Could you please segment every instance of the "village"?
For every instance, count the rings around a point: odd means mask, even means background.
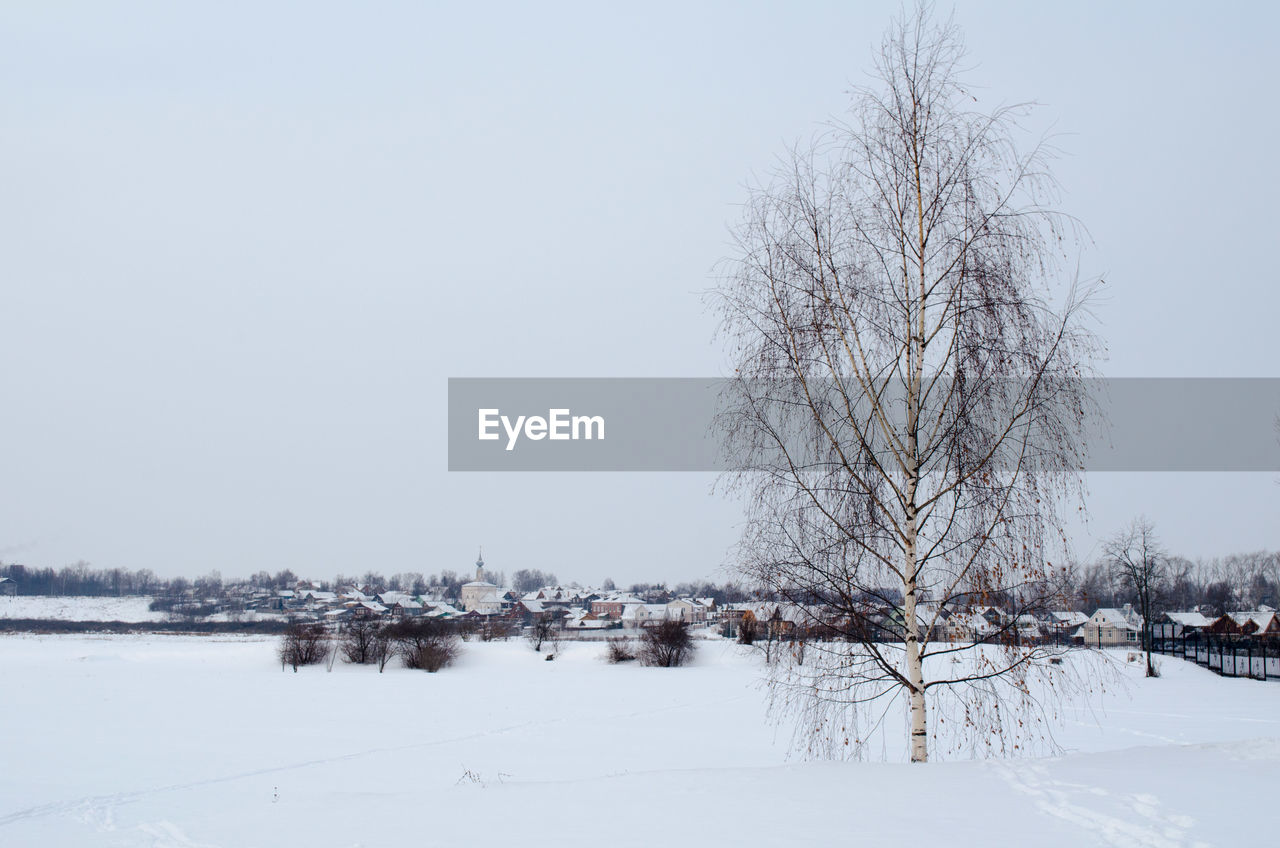
[[[771,599],[726,602],[713,597],[674,596],[663,587],[637,591],[551,584],[524,593],[489,582],[482,557],[475,564],[475,579],[461,584],[454,594],[437,584],[418,594],[357,583],[330,586],[300,579],[287,588],[263,588],[240,582],[226,587],[220,600],[201,599],[193,588],[171,611],[177,618],[197,609],[214,618],[230,620],[258,619],[321,623],[334,632],[341,632],[349,621],[362,620],[387,623],[419,617],[449,622],[465,635],[489,639],[519,636],[538,626],[562,639],[584,640],[603,639],[620,631],[632,633],[663,622],[674,622],[746,644],[844,638],[842,629],[825,606]],[[994,604],[952,608],[925,602],[916,608],[918,631],[926,643],[1047,645],[1141,650],[1144,646],[1144,620],[1131,604],[1093,610],[1011,610]],[[1280,679],[1280,616],[1273,607],[1259,603],[1258,608],[1212,615],[1197,609],[1153,613],[1149,637],[1152,651],[1182,657],[1228,676]],[[870,616],[878,642],[901,642],[904,630],[901,604],[884,604]]]

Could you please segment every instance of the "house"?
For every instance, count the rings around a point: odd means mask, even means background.
[[[1000,629],[985,617],[977,612],[951,612],[940,620],[931,638],[953,643],[978,643],[991,637]]]
[[[0,579],[0,595],[4,595],[12,597],[17,595],[17,582],[9,577],[4,577]]]
[[[579,608],[569,609],[562,625],[565,629],[586,630],[596,630],[607,629],[618,625],[620,623],[597,617],[594,613],[587,609]]]
[[[1213,622],[1198,611],[1174,611],[1165,612],[1153,617],[1152,626],[1152,638],[1163,639],[1177,638],[1202,631]]]
[[[748,620],[754,621],[760,638],[781,638],[790,636],[798,631],[807,631],[822,621],[816,609],[812,609],[799,604],[772,602],[754,602],[737,605],[734,609],[738,611],[734,616],[739,623]]]
[[[536,601],[540,603],[547,609],[566,609],[572,606],[580,606],[587,601],[587,595],[580,589],[569,587],[549,586],[526,593],[520,600],[525,601]]]
[[[1082,625],[1080,634],[1085,645],[1097,647],[1118,646],[1130,646],[1139,643],[1142,626],[1142,618],[1135,614],[1130,604],[1121,609],[1109,608],[1100,608]]]
[[[607,617],[615,620],[621,620],[626,607],[643,603],[639,598],[626,594],[615,594],[591,600],[590,611],[599,617]]]
[[[1013,628],[1019,643],[1034,643],[1043,640],[1046,634],[1039,619],[1029,614],[1021,614],[1016,617],[1013,624]]]
[[[977,608],[973,611],[982,617],[994,628],[999,629],[1010,623],[1010,616],[1002,610],[993,606],[982,606]]]
[[[562,613],[562,607],[548,608],[543,601],[523,599],[512,604],[508,611],[508,616],[513,622],[517,622],[525,626],[531,625],[537,621],[557,619]]]
[[[428,618],[443,619],[451,619],[460,617],[462,612],[450,604],[443,602],[430,602],[424,606],[424,616]]]
[[[387,608],[389,615],[394,618],[412,617],[422,615],[424,611],[423,605],[419,602],[410,598],[393,600],[390,604],[383,603]]]
[[[1264,637],[1280,637],[1280,620],[1273,609],[1267,606],[1262,606],[1258,610],[1231,612],[1215,620],[1206,631],[1220,635],[1234,635]],[[1233,622],[1235,627],[1230,627]]]
[[[659,604],[629,603],[624,606],[620,619],[625,627],[640,628],[665,620],[666,616],[666,604]]]
[[[362,601],[358,602],[348,602],[344,604],[344,608],[349,611],[351,618],[376,618],[381,616],[387,612],[387,608],[380,603],[368,601]]]
[[[672,620],[677,620],[689,624],[701,624],[707,621],[707,608],[697,601],[692,599],[678,599],[669,602],[666,606],[667,617]]]
[[[1251,612],[1247,621],[1241,624],[1241,634],[1249,636],[1275,638],[1280,637],[1280,619],[1274,611]]]
[[[1047,637],[1057,642],[1063,643],[1070,642],[1072,634],[1079,631],[1082,626],[1089,620],[1089,616],[1081,612],[1075,611],[1058,610],[1045,612],[1041,618],[1041,628]]]
[[[1201,632],[1217,636],[1232,636],[1241,634],[1241,628],[1240,621],[1233,615],[1228,613],[1220,616],[1212,621],[1203,628]]]

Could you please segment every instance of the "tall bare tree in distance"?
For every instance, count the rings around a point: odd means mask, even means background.
[[[1142,644],[1146,657],[1146,677],[1156,676],[1151,653],[1151,642],[1153,601],[1165,583],[1169,557],[1156,536],[1154,524],[1144,516],[1133,520],[1128,527],[1114,535],[1104,544],[1103,553],[1120,580],[1131,588],[1137,597],[1142,623]]]
[[[1047,663],[1051,648],[1018,645],[1013,620],[1001,621],[981,646],[940,641],[932,635],[965,633],[960,623],[980,605],[998,602],[1015,614],[1054,603],[1062,515],[1075,501],[1083,461],[1080,425],[1089,404],[1079,378],[1087,375],[1098,340],[1082,326],[1086,296],[1062,272],[1077,245],[1073,221],[1052,209],[1056,194],[1046,144],[1018,145],[1023,106],[981,111],[958,75],[966,52],[953,21],[936,21],[927,5],[895,22],[881,44],[872,84],[855,92],[848,119],[828,126],[807,148],[794,150],[769,184],[752,192],[715,296],[738,369],[725,423],[728,449],[744,469],[730,479],[748,495],[749,515],[739,560],[749,577],[808,611],[813,629],[840,637],[811,644],[806,663],[776,673],[774,694],[803,711],[811,745],[857,750],[891,705],[906,700],[911,761],[924,762],[929,756],[930,708],[946,690],[955,727],[971,729],[968,745],[1019,746],[1015,706],[1040,714],[1027,680],[1062,669]]]

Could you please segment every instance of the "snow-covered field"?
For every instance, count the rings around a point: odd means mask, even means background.
[[[150,597],[66,597],[44,596],[16,596],[12,597],[0,597],[0,618],[15,619],[47,619],[69,621],[111,621],[134,622],[163,621],[167,613],[149,611]]]
[[[1280,685],[1222,678],[1180,661],[1164,659],[1162,679],[1144,680],[1122,665],[1131,686],[1067,717],[1056,736],[1069,753],[1048,759],[936,763],[810,763],[788,758],[790,731],[766,721],[758,657],[729,642],[703,642],[695,666],[676,670],[607,665],[600,644],[569,644],[556,662],[545,662],[523,642],[467,644],[458,665],[438,674],[341,666],[282,673],[270,639],[139,636],[0,636],[0,846],[234,846],[561,845],[584,841],[603,846],[674,844],[828,845],[839,844],[1135,846],[1255,844],[1275,833],[1265,799],[1280,782]]]

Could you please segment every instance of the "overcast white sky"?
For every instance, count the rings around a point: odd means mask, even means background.
[[[567,580],[670,581],[716,574],[736,536],[737,506],[709,493],[715,478],[700,474],[450,474],[446,472],[445,379],[464,376],[718,376],[726,367],[701,299],[749,178],[845,103],[849,84],[860,82],[897,3],[540,4],[98,3],[8,3],[0,12],[0,464],[0,560],[52,567],[78,560],[192,576],[217,568],[227,577],[287,567],[304,574],[465,570],[481,543],[493,569],[543,568]],[[1044,104],[1036,120],[1062,131],[1064,207],[1084,221],[1096,242],[1081,270],[1110,280],[1098,313],[1110,349],[1107,376],[1280,376],[1274,331],[1280,303],[1275,267],[1277,9],[1270,5],[961,2],[958,7],[983,105],[1031,99]],[[1280,545],[1277,475],[1093,475],[1090,525],[1076,539],[1082,554],[1138,511],[1153,517],[1170,548],[1194,556]]]

